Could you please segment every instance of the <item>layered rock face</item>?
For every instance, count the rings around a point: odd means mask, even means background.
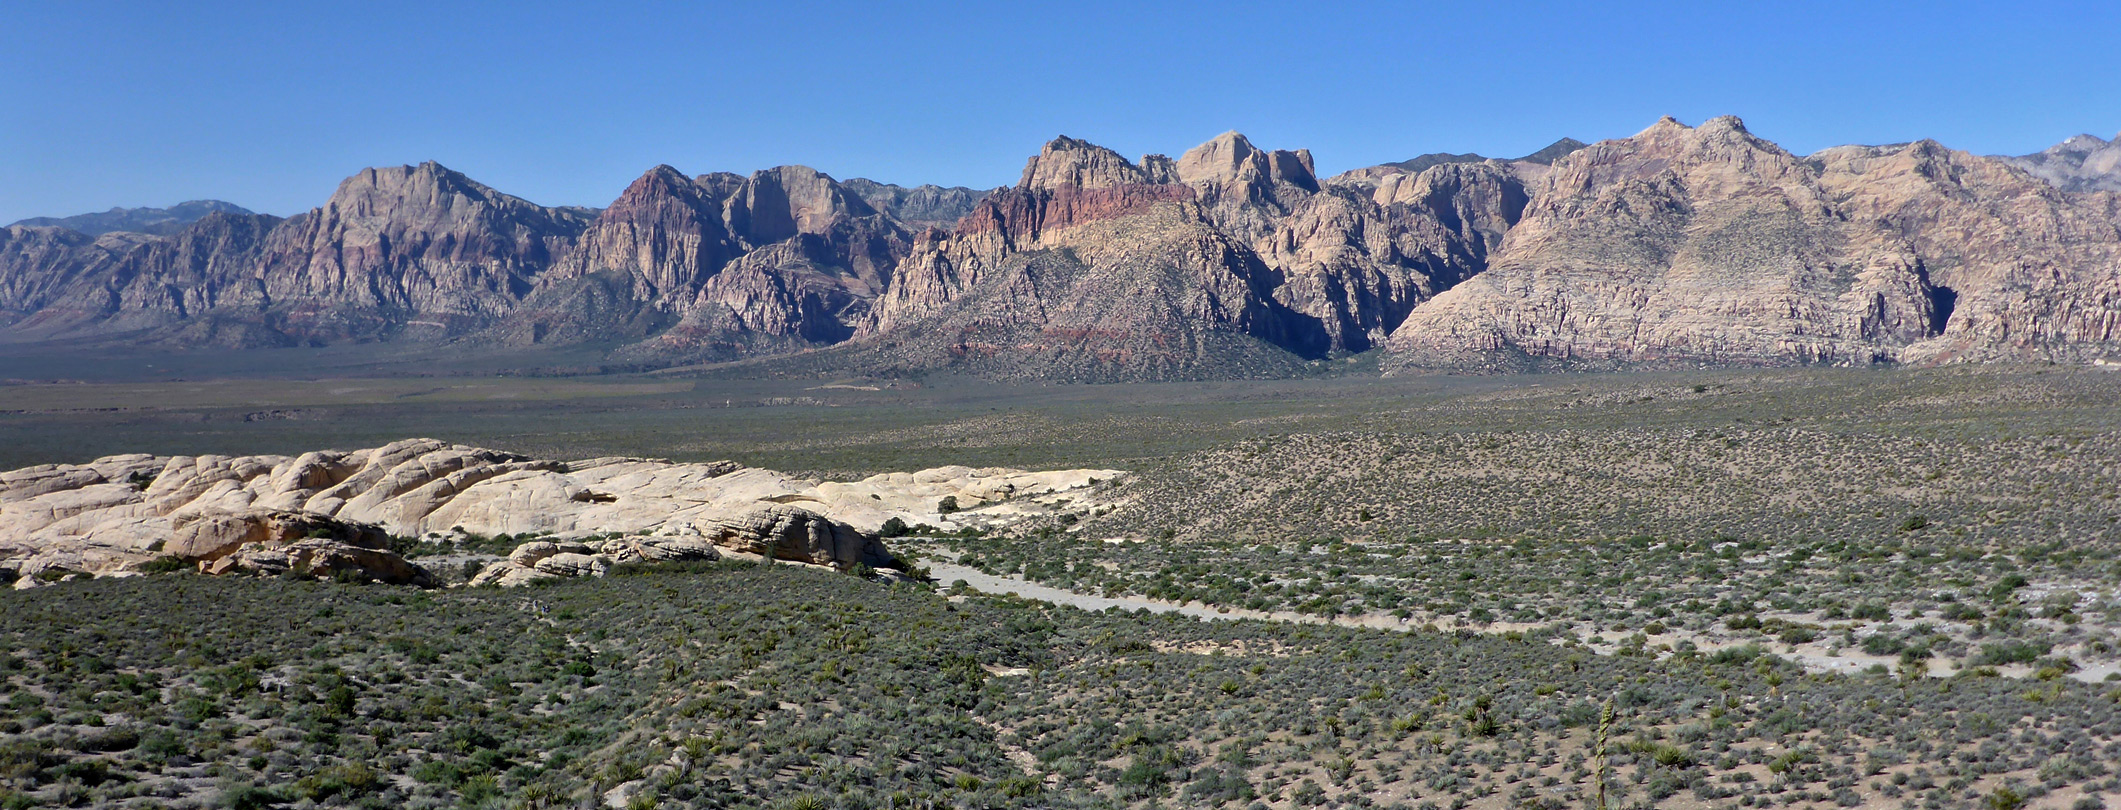
[[[627,337],[643,341],[620,351],[620,356],[667,362],[734,359],[844,341],[868,314],[870,301],[886,288],[910,241],[905,229],[828,176],[805,167],[782,167],[743,177],[717,173],[691,179],[665,165],[641,177],[587,228],[578,250],[538,284],[510,335],[522,342]]]
[[[569,250],[589,217],[579,209],[544,208],[490,189],[436,163],[368,170],[344,181],[326,205],[289,219],[217,210],[158,240],[135,234],[106,234],[75,263],[79,270],[42,298],[9,296],[10,305],[36,310],[17,337],[40,338],[82,333],[118,333],[149,329],[146,340],[174,345],[238,347],[313,344],[384,337],[445,337],[471,331],[510,311],[536,275]],[[28,271],[18,261],[0,262],[0,277]]]
[[[1304,361],[1371,348],[1420,301],[1479,269],[1480,239],[1461,219],[1446,226],[1431,209],[1319,183],[1307,152],[1263,151],[1230,132],[1173,160],[1152,154],[1136,164],[1105,148],[1063,136],[1027,162],[1018,185],[985,198],[952,232],[921,234],[859,342],[864,364],[885,369],[954,368],[989,375],[1091,380],[1294,374]]]
[[[99,239],[73,230],[50,226],[17,225],[0,228],[0,324],[18,328],[32,318],[47,322],[70,320],[64,311],[45,313],[57,302],[79,288],[92,287],[131,246],[113,239]],[[101,311],[86,315],[91,319]]]
[[[1631,138],[1603,142],[1563,158],[1534,186],[1520,222],[1510,229],[1486,271],[1417,309],[1390,338],[1387,367],[1489,370],[1696,364],[1867,363],[1970,358],[2081,358],[2106,351],[2116,336],[2117,219],[2112,197],[2068,195],[1997,161],[1951,152],[1928,142],[1885,148],[1843,147],[1802,159],[1751,135],[1736,118],[1719,118],[1692,129],[1668,118]]]
[[[1116,470],[1034,472],[948,468],[847,482],[821,482],[728,463],[680,464],[648,459],[606,458],[565,463],[417,438],[366,450],[310,452],[299,456],[117,456],[79,465],[46,465],[0,474],[0,566],[20,588],[73,574],[135,573],[169,556],[208,572],[298,573],[329,577],[344,571],[387,582],[426,583],[433,579],[390,551],[390,537],[437,538],[458,533],[540,535],[545,546],[520,548],[511,566],[552,576],[593,574],[622,562],[714,559],[726,552],[837,567],[892,565],[892,556],[874,534],[885,524],[979,525],[1062,503]],[[499,570],[491,578],[535,579],[535,574]],[[964,511],[945,509],[945,498]]]
[[[334,336],[342,329],[334,320],[378,314],[402,317],[404,326],[456,333],[480,325],[507,311],[540,271],[571,249],[587,220],[579,210],[545,208],[491,189],[430,161],[419,166],[366,170],[343,182],[326,205],[286,221],[266,238],[258,280],[264,303],[330,301],[324,312],[291,311],[281,316],[295,333]]]

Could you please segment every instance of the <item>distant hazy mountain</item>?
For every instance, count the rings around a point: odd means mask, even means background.
[[[1065,136],[1048,142],[1009,189],[898,187],[788,165],[745,175],[650,169],[605,209],[541,207],[434,164],[361,170],[319,207],[284,220],[202,202],[145,217],[140,210],[0,227],[0,341],[80,340],[163,347],[437,343],[520,352],[565,345],[631,367],[741,361],[764,373],[917,374],[933,371],[1072,381],[1263,377],[1306,373],[1321,361],[1379,349],[1386,371],[2019,361],[2093,362],[2121,357],[2121,195],[2110,192],[2121,147],[2086,135],[2027,158],[1982,158],[1926,141],[1792,154],[1726,116],[1692,128],[1668,118],[1633,136],[1587,145],[1568,139],[1514,161],[1440,154],[1318,178],[1309,151],[1260,149],[1233,131],[1173,157],[1129,158]],[[214,205],[186,226],[164,225]]]
[[[13,225],[63,227],[93,236],[114,232],[133,232],[167,236],[215,212],[245,215],[253,213],[235,204],[216,200],[196,200],[181,203],[167,208],[129,208],[115,207],[105,212],[77,215],[63,218],[39,217],[21,220]]]
[[[2066,191],[2121,191],[2121,134],[2112,141],[2081,133],[2041,152],[2003,159],[2016,165]]]
[[[1487,157],[1474,153],[1455,154],[1449,153],[1429,153],[1408,160],[1381,165],[1416,174],[1432,166],[1453,163],[1477,163],[1487,161]],[[1586,143],[1570,138],[1562,138],[1543,148],[1523,157],[1512,159],[1504,159],[1504,162],[1524,162],[1549,165],[1562,157],[1585,147]]]
[[[947,227],[953,225],[971,211],[975,204],[991,192],[961,187],[943,187],[927,184],[911,188],[879,183],[863,178],[855,178],[842,183],[847,189],[862,198],[878,211],[888,214],[909,227]]]

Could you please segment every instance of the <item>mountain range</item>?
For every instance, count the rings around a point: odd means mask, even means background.
[[[744,175],[651,168],[603,209],[537,206],[434,163],[362,170],[319,207],[284,219],[212,202],[18,223],[0,230],[0,342],[172,348],[242,348],[359,343],[505,348],[589,347],[630,368],[735,362],[743,372],[907,374],[941,371],[1066,381],[1267,377],[1300,374],[1326,360],[1375,351],[1386,373],[1741,365],[1946,363],[1987,360],[2093,362],[2121,355],[2121,144],[2083,135],[2028,157],[1979,157],[1929,141],[1792,154],[1724,116],[1691,128],[1667,117],[1633,136],[1587,144],[1568,139],[1516,160],[1439,153],[1320,178],[1307,150],[1263,150],[1233,131],[1180,154],[1129,159],[1087,141],[1057,137],[1030,159],[1016,185],[989,191],[840,180],[805,166],[784,166]]]

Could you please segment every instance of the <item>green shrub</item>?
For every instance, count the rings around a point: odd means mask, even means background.
[[[195,570],[196,566],[178,557],[165,555],[150,560],[139,565],[137,569],[146,574],[160,574],[173,573],[182,571]]]

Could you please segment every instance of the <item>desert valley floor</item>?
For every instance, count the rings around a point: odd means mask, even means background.
[[[375,448],[445,452],[574,487],[566,524],[378,523],[439,588],[301,576],[83,575],[43,568],[0,595],[0,803],[30,806],[923,807],[2105,807],[2121,752],[2121,371],[2044,365],[1885,370],[1800,369],[1380,378],[1356,362],[1287,381],[1035,386],[954,378],[746,381],[673,373],[566,377],[494,376],[437,365],[429,377],[332,367],[329,353],[257,354],[255,367],[18,364],[24,378],[0,386],[0,469],[63,469],[129,453],[153,469]],[[680,513],[642,518],[616,465],[699,472],[727,495],[813,508],[889,547],[869,565],[773,565],[730,549],[659,563]],[[540,576],[553,554],[598,560],[597,576]],[[494,517],[467,478],[449,515]],[[493,565],[527,587],[466,587]],[[0,507],[36,502],[48,488],[0,490]]]

